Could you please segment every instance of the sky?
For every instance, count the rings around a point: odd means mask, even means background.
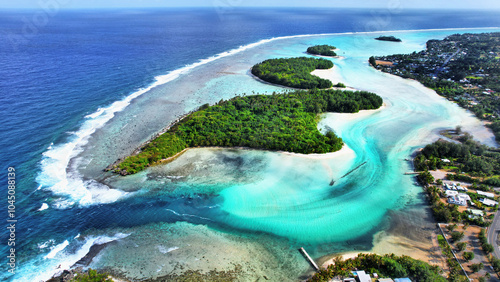
[[[56,4],[58,7],[71,9],[80,8],[127,8],[150,7],[195,7],[199,6],[210,7],[267,7],[271,6],[282,7],[331,7],[372,8],[384,8],[399,7],[409,9],[477,9],[500,10],[500,0],[351,0],[347,1],[343,0],[240,0],[134,0],[0,0],[0,8],[32,8],[36,9]]]

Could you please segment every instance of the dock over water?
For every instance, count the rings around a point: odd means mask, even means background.
[[[320,270],[316,263],[314,261],[308,254],[302,246],[299,250],[308,261],[315,270],[318,271]]]

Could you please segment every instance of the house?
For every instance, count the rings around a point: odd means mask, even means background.
[[[393,280],[395,281],[393,282],[413,282],[408,278],[397,278]]]
[[[442,159],[440,160],[444,163],[449,163],[452,162],[448,159]]]
[[[394,282],[394,280],[390,278],[380,278],[376,281],[381,282]]]
[[[361,282],[371,282],[371,278],[370,275],[366,274],[365,271],[359,271],[355,272],[356,277],[356,281]]]
[[[458,191],[451,190],[447,190],[445,191],[446,197],[453,197],[458,195]]]
[[[466,201],[471,201],[471,200],[470,196],[464,193],[458,193],[457,197]]]
[[[471,213],[469,216],[469,218],[482,218],[484,216],[484,212],[480,210],[472,209],[467,209],[467,211]]]
[[[467,201],[463,198],[462,198],[457,195],[457,196],[448,197],[448,203],[463,206],[467,206]]]
[[[494,201],[490,199],[483,198],[478,201],[484,204],[484,205],[492,207],[498,205],[498,202]]]
[[[492,193],[480,191],[478,189],[477,194],[483,196],[490,198],[494,198],[496,196]]]

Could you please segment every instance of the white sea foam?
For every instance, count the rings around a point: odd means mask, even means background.
[[[159,246],[157,246],[160,252],[164,254],[174,251],[180,248],[178,247],[172,247],[167,249],[167,248],[161,245]]]
[[[63,271],[68,269],[87,254],[92,246],[96,244],[103,244],[122,239],[130,235],[128,234],[119,233],[112,236],[98,236],[94,237],[92,236],[87,238],[82,243],[76,240],[71,242],[71,243],[67,240],[60,244],[52,248],[52,250],[42,258],[45,262],[43,264],[44,268],[40,270],[40,264],[32,260],[30,264],[26,264],[17,272],[22,273],[22,277],[14,277],[13,281],[46,281],[55,275],[57,275]],[[64,249],[71,244],[80,244],[80,247],[76,248],[76,252],[69,252]],[[45,248],[54,241],[50,240],[38,246]]]
[[[179,247],[172,247],[168,249],[167,248],[167,253],[174,251],[179,249]]]
[[[89,181],[83,181],[76,168],[69,168],[70,161],[74,158],[82,151],[82,147],[88,142],[88,138],[99,128],[103,127],[106,123],[114,117],[115,113],[122,111],[130,104],[132,100],[140,96],[154,88],[176,79],[180,76],[198,67],[209,63],[273,41],[286,39],[307,37],[341,35],[381,33],[383,31],[376,31],[374,32],[357,32],[335,33],[311,34],[277,37],[263,40],[228,51],[219,54],[199,61],[155,78],[155,82],[148,87],[140,89],[122,100],[114,102],[108,107],[100,108],[94,113],[87,115],[84,122],[78,131],[72,133],[73,137],[67,143],[56,145],[51,144],[48,149],[43,155],[41,163],[41,171],[37,178],[37,182],[45,188],[50,190],[55,194],[69,197],[71,201],[82,206],[104,203],[110,203],[130,195],[129,193],[115,189],[111,189],[104,185]],[[429,31],[448,30],[472,30],[475,28],[465,28],[463,29],[438,29],[416,30],[406,30],[384,31],[384,33],[395,32]],[[489,28],[477,28],[480,29],[493,29],[494,27]]]
[[[38,210],[38,211],[42,211],[48,209],[49,207],[47,203],[43,203],[42,205]]]
[[[38,246],[39,249],[44,249],[48,247],[53,245],[56,242],[52,239],[51,239],[47,241],[42,243],[39,243]]]
[[[44,258],[47,259],[53,259],[57,254],[58,253],[65,249],[69,244],[69,241],[65,240],[64,242],[54,247]]]

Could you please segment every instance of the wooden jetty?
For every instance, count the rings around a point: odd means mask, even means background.
[[[314,261],[308,254],[302,246],[299,250],[308,261],[315,270],[318,271],[320,270],[316,263]]]

